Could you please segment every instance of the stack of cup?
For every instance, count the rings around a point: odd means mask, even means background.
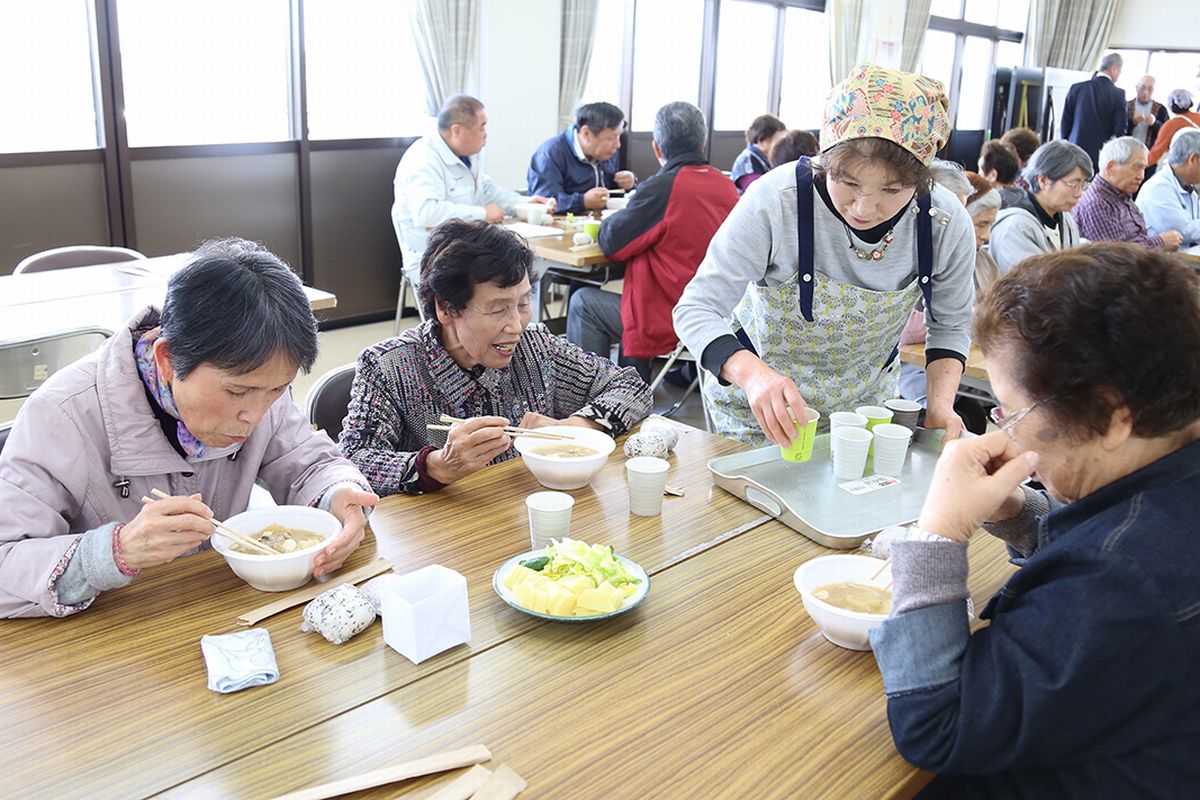
[[[571,515],[575,499],[569,494],[553,491],[544,491],[529,495],[526,499],[526,505],[528,510],[531,542],[531,549],[538,550],[549,546],[552,539],[560,539],[569,536]]]
[[[831,435],[830,442],[832,455],[836,458],[838,441],[834,434],[838,428],[845,426],[865,429],[868,423],[867,418],[855,412],[838,411],[830,414],[830,431]]]
[[[647,456],[641,456],[627,459],[626,467],[629,491],[630,513],[640,516],[656,516],[661,514],[669,464],[668,460]]]
[[[856,407],[855,412],[867,418],[868,422],[866,428],[869,431],[878,425],[892,422],[893,412],[885,407],[870,405]],[[868,453],[873,455],[874,449],[873,444],[869,449]]]
[[[811,458],[816,434],[817,425],[821,416],[820,412],[810,408],[806,408],[807,422],[803,424],[795,420],[797,431],[797,438],[793,440],[790,447],[780,447],[781,457],[785,460],[791,462],[806,462]]]
[[[893,413],[892,422],[905,427],[912,431],[916,431],[918,418],[922,408],[920,404],[914,401],[903,399],[891,399],[884,402],[884,407]]]
[[[876,474],[897,477],[901,474],[907,451],[913,432],[902,425],[886,423],[877,425],[871,431],[874,438],[874,470]]]
[[[872,442],[872,434],[863,428],[842,425],[833,432],[832,437],[834,443],[834,473],[837,478],[843,480],[854,480],[863,476],[868,450]]]

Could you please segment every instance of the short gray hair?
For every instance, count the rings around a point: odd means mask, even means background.
[[[1002,199],[1000,193],[995,189],[991,189],[967,204],[966,209],[969,215],[973,217],[980,212],[993,209],[998,210],[1002,207]]]
[[[662,106],[656,114],[653,135],[654,140],[666,160],[685,153],[702,151],[707,135],[707,127],[705,119],[699,108],[687,102],[677,101]]]
[[[1132,136],[1123,136],[1110,139],[1105,143],[1100,151],[1098,159],[1101,172],[1105,169],[1109,163],[1126,164],[1132,159],[1136,152],[1140,151],[1143,155],[1148,155],[1148,149],[1142,141]]]
[[[454,124],[464,125],[474,122],[479,112],[484,107],[481,101],[471,96],[464,94],[457,94],[445,99],[437,118],[438,129],[442,131],[449,131]]]
[[[1093,177],[1093,166],[1091,158],[1081,147],[1063,139],[1056,139],[1041,145],[1030,158],[1022,171],[1023,176],[1034,194],[1041,192],[1038,178],[1045,176],[1050,183],[1063,179],[1077,167],[1082,168],[1088,180]]]
[[[1105,55],[1102,59],[1100,63],[1099,71],[1106,72],[1115,66],[1118,67],[1123,67],[1123,57],[1118,53],[1112,52]]]
[[[941,159],[934,159],[930,165],[930,169],[933,181],[942,186],[958,197],[972,195],[974,189],[965,174],[963,167],[957,163]]]
[[[1200,155],[1200,129],[1185,129],[1176,133],[1171,142],[1167,157],[1170,166],[1181,166],[1193,155]]]

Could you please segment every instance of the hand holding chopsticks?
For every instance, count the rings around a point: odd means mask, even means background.
[[[216,535],[219,535],[228,540],[265,555],[276,555],[278,551],[230,528],[219,520],[214,518],[209,521],[214,526]],[[168,499],[172,496],[154,487],[151,492],[157,499]],[[142,503],[152,503],[151,498],[141,497]]]
[[[113,539],[113,556],[118,566],[124,572],[162,565],[197,548],[213,535],[212,510],[204,503],[199,495],[183,495],[154,500],[143,498],[145,504],[132,519],[120,526]]]

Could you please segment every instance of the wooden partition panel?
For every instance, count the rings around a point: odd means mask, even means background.
[[[110,245],[105,202],[105,189],[101,162],[92,163],[58,164],[7,167],[0,169],[0,275],[10,274],[18,263],[27,256],[50,248],[78,244]]]

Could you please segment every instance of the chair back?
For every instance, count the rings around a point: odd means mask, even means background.
[[[27,397],[59,369],[91,353],[110,336],[109,332],[99,328],[84,328],[2,345],[0,345],[0,399],[13,399]]]
[[[0,423],[0,453],[1,455],[12,427],[13,423],[9,422]]]
[[[309,390],[305,402],[307,416],[316,429],[324,429],[334,442],[338,441],[351,397],[351,389],[356,370],[356,363],[350,363],[336,368],[322,375]]]
[[[13,274],[40,272],[68,268],[126,262],[146,259],[145,255],[135,250],[122,247],[77,245],[50,249],[27,257],[18,264]]]

